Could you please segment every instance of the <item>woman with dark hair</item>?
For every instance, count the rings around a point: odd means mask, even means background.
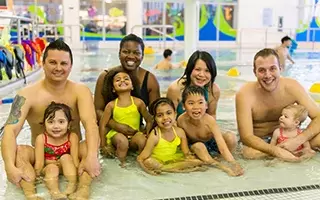
[[[217,102],[218,102],[220,95],[220,90],[217,84],[214,83],[215,79],[217,75],[217,71],[215,62],[211,55],[207,52],[203,51],[195,51],[191,56],[188,61],[185,71],[181,78],[173,82],[168,88],[167,97],[173,101],[177,109],[178,116],[184,112],[181,101],[181,96],[184,89],[185,88],[191,85],[195,85],[197,86],[204,87],[206,92],[206,99],[208,104],[208,108],[207,113],[215,117],[216,115]]]
[[[177,80],[170,84],[168,88],[167,94],[167,98],[171,99],[175,104],[178,116],[185,112],[181,102],[183,90],[190,85],[194,85],[202,87],[205,89],[205,98],[207,102],[208,106],[207,113],[211,115],[216,119],[216,113],[218,101],[220,97],[220,90],[217,84],[214,83],[215,79],[217,75],[217,70],[215,62],[212,56],[207,52],[198,50],[193,53],[189,59],[184,73],[181,78]],[[237,143],[235,134],[229,132],[225,132],[223,136],[231,152],[235,149]]]
[[[143,40],[139,37],[133,34],[129,34],[122,39],[120,43],[119,58],[121,65],[114,68],[120,68],[127,72],[131,77],[135,77],[138,81],[138,85],[133,85],[140,90],[140,97],[144,102],[147,107],[155,100],[160,97],[159,83],[154,75],[140,66],[144,56],[144,45]],[[106,92],[111,85],[104,84],[105,78],[109,71],[105,70],[99,76],[96,84],[94,96],[94,103],[98,120],[100,120],[106,105],[106,100],[108,96]],[[130,135],[136,131],[124,124],[118,123],[113,120],[110,120],[108,126],[113,129],[122,133]]]

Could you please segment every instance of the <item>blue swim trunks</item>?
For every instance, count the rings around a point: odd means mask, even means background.
[[[205,142],[204,143],[204,144],[206,147],[210,155],[213,156],[219,154],[220,154],[217,143],[216,143],[215,139],[211,138],[211,139]]]
[[[202,143],[206,146],[206,147],[208,151],[211,156],[217,156],[215,155],[220,154],[217,143],[216,142],[214,138],[211,138],[211,139],[205,142]],[[195,143],[197,142],[191,143],[189,141],[189,148],[191,148],[191,146]]]
[[[267,136],[260,138],[266,142],[266,143],[270,144],[271,142],[272,137],[270,136]]]

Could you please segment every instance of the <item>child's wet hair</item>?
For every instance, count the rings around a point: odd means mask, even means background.
[[[150,106],[151,110],[150,108],[150,114],[154,116],[155,114],[156,116],[156,110],[159,105],[166,104],[170,105],[173,109],[175,112],[175,107],[173,102],[170,99],[162,97],[163,98],[159,98],[157,99],[153,102],[152,103]]]
[[[285,109],[289,110],[293,110],[294,115],[294,119],[298,120],[300,123],[300,124],[304,122],[308,116],[308,111],[304,106],[297,104],[294,104],[290,105],[284,108]]]
[[[69,124],[72,120],[71,109],[68,105],[61,103],[57,103],[53,101],[51,103],[46,109],[44,113],[44,116],[42,124],[44,125],[46,120],[50,120],[55,118],[55,115],[56,111],[62,110],[64,113],[67,119],[67,120]]]
[[[134,76],[131,75],[122,68],[114,68],[109,71],[105,77],[102,90],[102,95],[104,99],[106,105],[110,102],[116,99],[119,96],[114,91],[113,80],[115,76],[119,73],[124,73],[128,74],[130,78],[132,83],[133,89],[131,92],[131,96],[133,96],[139,98],[140,98],[140,88],[138,79]]]
[[[205,89],[203,87],[191,85],[189,86],[188,86],[183,90],[182,97],[182,103],[184,104],[186,101],[189,95],[199,95],[205,97]]]
[[[170,99],[162,97],[163,98],[159,98],[152,102],[151,106],[150,104],[150,109],[149,111],[152,116],[153,116],[154,120],[153,119],[153,124],[152,128],[151,128],[149,133],[153,130],[154,130],[157,125],[157,123],[155,119],[156,113],[157,115],[156,111],[158,107],[158,106],[166,104],[171,106],[174,111],[175,111],[175,107],[173,102]],[[155,135],[157,135],[156,132],[155,130]]]

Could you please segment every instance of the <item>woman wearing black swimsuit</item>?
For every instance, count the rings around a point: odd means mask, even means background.
[[[160,97],[160,93],[159,84],[154,74],[144,69],[140,65],[144,56],[144,45],[143,40],[139,37],[133,34],[129,34],[122,39],[120,43],[119,58],[121,65],[114,68],[121,68],[131,75],[134,75],[138,80],[140,84],[135,87],[140,87],[140,96],[142,100],[143,100],[147,107],[155,100]],[[108,87],[108,85],[104,85],[104,80],[109,71],[105,70],[99,76],[96,84],[94,96],[94,103],[98,120],[100,120],[106,105],[103,87]],[[137,131],[126,125],[118,123],[113,120],[110,120],[108,126],[113,129],[124,134],[132,135]],[[141,142],[145,142],[145,138],[138,138]],[[145,137],[142,134],[141,137]]]

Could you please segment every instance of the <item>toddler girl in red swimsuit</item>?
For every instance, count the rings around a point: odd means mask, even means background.
[[[283,109],[280,117],[279,120],[280,127],[276,129],[273,133],[273,135],[272,139],[270,143],[272,145],[277,145],[287,140],[288,139],[293,138],[302,132],[300,128],[301,123],[305,121],[308,115],[308,111],[305,107],[301,105],[294,104],[288,106]],[[315,153],[311,148],[310,145],[309,141],[308,141],[298,147],[294,152],[292,152],[294,155],[298,156],[303,159],[312,157]]]
[[[45,110],[43,121],[45,132],[37,136],[35,144],[35,169],[37,177],[44,173],[44,179],[47,187],[53,199],[67,199],[67,196],[75,191],[77,179],[77,168],[79,164],[78,151],[79,140],[76,133],[70,132],[71,119],[71,109],[67,105],[53,102]],[[62,193],[59,188],[59,173],[62,171],[68,182],[66,190]]]

